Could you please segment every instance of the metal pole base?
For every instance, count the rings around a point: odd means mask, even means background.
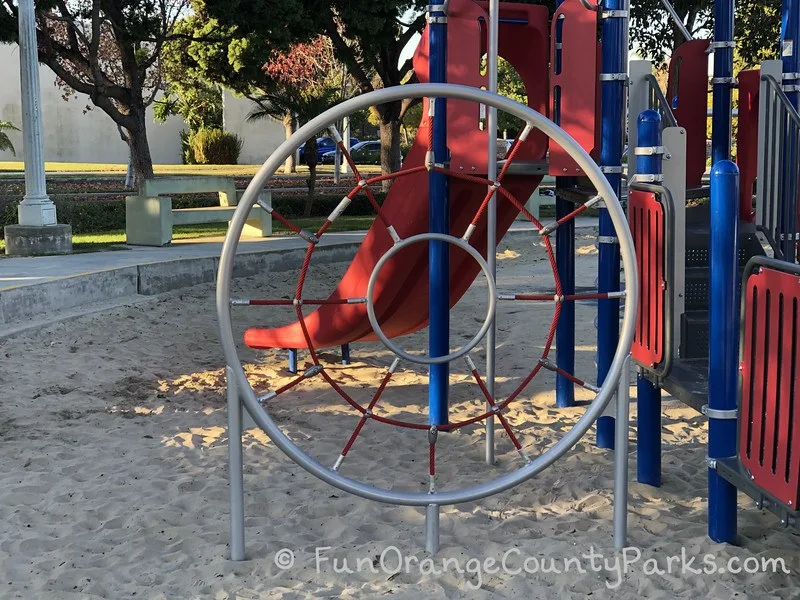
[[[242,415],[243,407],[235,385],[232,369],[227,367],[228,435],[229,465],[230,533],[230,557],[232,561],[241,561],[245,559],[244,521],[243,459],[243,453],[242,438],[243,428]]]
[[[439,552],[439,506],[435,504],[429,504],[426,509],[426,551],[433,555]]]

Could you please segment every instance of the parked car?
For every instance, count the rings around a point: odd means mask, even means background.
[[[366,141],[360,143],[353,147],[351,147],[351,155],[356,164],[380,164],[381,158],[381,141]]]
[[[323,156],[329,152],[334,151],[336,146],[335,141],[329,136],[326,136],[317,138],[317,162],[323,162]],[[299,149],[300,161],[301,164],[305,164],[305,144]],[[351,148],[360,142],[357,138],[351,137],[350,140]]]
[[[354,144],[350,149],[350,155],[357,164],[380,164],[380,150],[381,146],[379,141],[365,141]],[[335,149],[324,154],[321,159],[321,164],[334,164],[336,151]]]

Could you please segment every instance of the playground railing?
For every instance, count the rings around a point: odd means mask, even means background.
[[[678,127],[678,123],[666,98],[657,80],[654,75],[651,74],[645,77],[649,87],[648,108],[658,111],[662,118],[663,127]]]
[[[798,202],[800,195],[800,115],[785,94],[779,81],[771,75],[762,73],[760,98],[759,167],[757,190],[757,225],[767,238],[775,252],[775,258],[793,263],[797,263],[798,223]]]

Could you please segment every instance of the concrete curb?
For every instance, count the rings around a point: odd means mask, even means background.
[[[133,301],[200,284],[215,282],[219,263],[219,256],[187,258],[122,267],[74,275],[58,279],[0,290],[0,336],[7,336],[45,321],[54,322],[63,314],[66,319],[82,313],[94,312],[92,308],[102,304],[117,305],[127,300]],[[238,253],[234,270],[234,277],[247,277],[262,273],[281,273],[300,269],[306,253],[306,247]],[[351,261],[362,241],[344,241],[316,247],[314,265]],[[503,239],[522,236],[534,237],[530,230],[511,230]]]
[[[77,275],[35,284],[20,286],[0,291],[0,336],[3,330],[19,330],[28,321],[51,320],[60,313],[84,307],[88,310],[95,304],[152,296],[195,285],[216,282],[219,257],[198,258],[183,259],[118,268]],[[234,277],[248,277],[259,273],[282,272],[299,269],[305,256],[306,248],[274,250],[238,254],[234,270]],[[346,242],[336,245],[319,246],[315,251],[315,264],[326,264],[351,260],[361,243]]]

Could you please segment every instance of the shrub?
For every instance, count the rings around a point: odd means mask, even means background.
[[[239,136],[219,129],[201,129],[190,137],[193,157],[197,164],[236,164],[242,149],[243,141]]]
[[[194,154],[193,145],[193,134],[186,130],[182,130],[179,135],[180,136],[182,159],[183,164],[188,165],[192,165],[197,164]]]

